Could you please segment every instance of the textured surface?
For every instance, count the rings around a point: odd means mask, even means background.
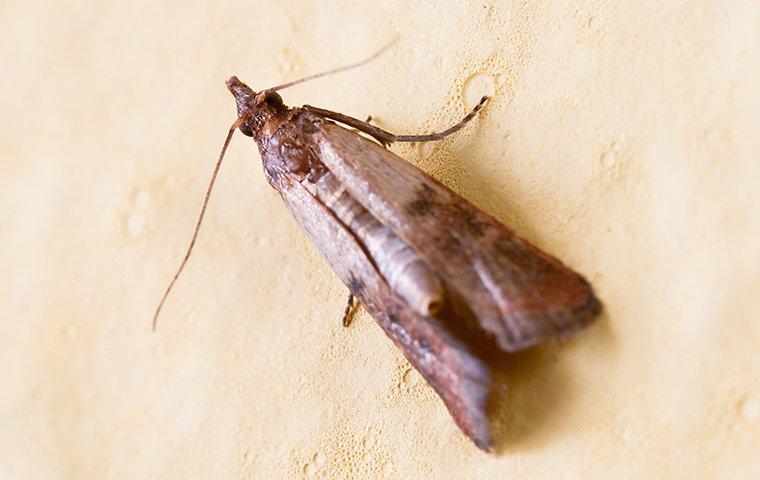
[[[755,1],[649,1],[635,2],[452,2],[435,6],[408,1],[370,2],[273,2],[153,6],[149,3],[4,2],[0,10],[0,45],[3,118],[0,130],[0,260],[5,274],[0,278],[0,478],[319,478],[383,476],[394,478],[702,477],[749,478],[759,470],[760,388],[758,298],[760,294],[759,125],[760,12]],[[459,134],[439,144],[394,146],[395,150],[590,279],[606,308],[606,315],[585,334],[567,343],[513,356],[497,369],[493,418],[498,454],[482,454],[459,432],[441,403],[367,315],[361,312],[350,330],[340,326],[345,290],[304,237],[263,177],[254,144],[242,136],[234,139],[194,257],[165,309],[157,335],[149,332],[150,315],[189,238],[213,162],[235,109],[223,82],[231,73],[259,88],[362,57],[396,33],[400,39],[392,52],[368,67],[282,92],[289,105],[309,103],[360,117],[372,114],[380,126],[401,133],[424,133],[449,126],[486,92],[496,95],[481,117]]]

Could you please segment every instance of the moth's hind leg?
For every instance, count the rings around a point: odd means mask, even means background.
[[[442,140],[444,138],[456,132],[466,125],[469,121],[473,119],[478,112],[491,97],[483,96],[477,105],[461,120],[456,124],[443,131],[434,134],[418,135],[396,135],[394,139],[395,142],[421,142]]]
[[[354,296],[351,292],[349,294],[344,312],[342,320],[342,325],[345,327],[349,327],[351,323],[353,318],[352,314],[354,305]]]
[[[369,125],[371,125],[371,122],[373,117],[370,115],[371,116],[367,116],[366,120],[363,122]],[[353,129],[356,131],[360,131],[361,130]]]
[[[394,141],[394,135],[371,124],[372,116],[368,116],[366,122],[358,119],[341,113],[306,105],[302,109],[322,117],[337,121],[369,135],[379,141],[382,145],[386,146]]]
[[[490,97],[484,95],[478,104],[459,122],[451,127],[438,133],[422,135],[396,135],[370,124],[371,117],[368,117],[367,121],[363,121],[340,113],[306,105],[302,109],[323,117],[331,119],[352,127],[373,137],[385,146],[395,142],[416,142],[435,141],[440,140],[456,132],[466,125],[469,121],[473,119],[478,112],[485,104]]]

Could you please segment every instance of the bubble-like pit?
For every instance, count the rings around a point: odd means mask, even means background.
[[[480,72],[470,76],[464,83],[462,91],[462,99],[468,110],[474,108],[479,102],[483,96],[488,96],[493,97],[496,93],[496,82],[493,76],[487,73]]]

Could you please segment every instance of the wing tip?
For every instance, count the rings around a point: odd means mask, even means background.
[[[574,335],[591,325],[602,310],[602,305],[590,288],[582,302],[570,308],[546,311],[520,312],[510,317],[509,323],[514,326],[510,330],[517,334],[510,338],[498,336],[497,341],[502,349],[508,352],[514,352],[526,349],[551,340],[563,340]]]
[[[469,362],[465,362],[466,367],[461,378],[459,400],[463,403],[464,412],[451,412],[457,424],[466,436],[470,438],[477,447],[486,452],[492,452],[493,442],[486,409],[491,387],[491,378],[489,369],[478,359],[470,358]],[[446,402],[447,407],[454,407]]]
[[[484,433],[483,437],[477,437],[471,436],[470,438],[479,449],[487,453],[493,453],[493,441],[491,437],[490,430],[487,426]]]
[[[490,394],[491,380],[490,371],[481,360],[473,357],[465,349],[464,353],[467,360],[460,363],[463,372],[460,388],[463,395],[458,399],[464,403],[464,418],[453,411],[448,401],[444,400],[459,427],[479,449],[487,453],[493,453],[494,444],[490,427],[487,419],[486,406]],[[537,316],[544,321],[538,321],[535,313],[521,316],[524,323],[548,325],[550,328],[542,333],[515,338],[507,345],[501,345],[504,349],[511,352],[526,349],[549,340],[562,340],[571,336],[591,325],[602,310],[602,304],[590,289],[582,302],[571,308],[552,312],[542,312]]]
[[[493,442],[487,414],[487,406],[491,390],[492,379],[489,367],[465,345],[451,337],[449,343],[453,348],[451,352],[459,373],[454,389],[452,384],[439,390],[443,385],[431,383],[438,392],[458,427],[479,449],[490,453],[493,447]]]

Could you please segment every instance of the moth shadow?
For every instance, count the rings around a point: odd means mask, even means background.
[[[594,324],[578,335],[563,341],[517,353],[504,353],[491,355],[488,362],[492,371],[492,388],[488,406],[489,421],[494,441],[494,452],[498,455],[511,451],[539,448],[546,443],[556,442],[561,435],[570,434],[569,426],[561,420],[571,414],[575,394],[584,388],[579,379],[571,373],[566,358],[573,356],[574,351],[587,350],[596,363],[597,355],[607,356],[612,337],[607,315],[603,312]]]
[[[488,405],[488,415],[494,443],[494,452],[498,455],[511,451],[535,449],[546,443],[556,442],[562,435],[572,434],[572,427],[562,420],[572,413],[572,404],[583,389],[581,382],[573,373],[567,359],[582,350],[599,364],[604,364],[614,348],[614,340],[608,315],[604,308],[604,299],[600,298],[603,310],[594,323],[583,331],[564,341],[537,347],[518,353],[505,353],[486,348],[485,356],[492,373],[492,387]],[[517,232],[522,237],[543,249],[547,246],[539,227],[529,214],[523,214],[521,206],[512,201],[504,191],[491,185],[492,171],[476,167],[480,162],[469,165],[467,175],[457,175],[457,182],[444,177],[458,193]],[[458,143],[450,152],[453,163],[475,149],[486,133],[479,124],[474,127],[477,133]],[[496,149],[480,150],[479,155],[486,164],[510,160],[504,150]],[[551,248],[546,248],[548,252],[554,254]]]

